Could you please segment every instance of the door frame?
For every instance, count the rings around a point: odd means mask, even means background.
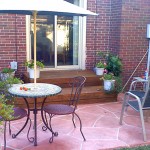
[[[62,69],[65,70],[80,69],[84,70],[86,67],[86,62],[85,64],[86,58],[86,17],[79,17],[79,38],[78,55],[78,65],[58,66],[57,65],[57,53],[56,49],[57,47],[56,43],[58,42],[54,42],[54,46],[55,54],[55,63],[54,68],[50,68],[46,67],[42,70],[58,70]],[[30,32],[31,26],[30,17],[28,14],[26,17],[26,59],[29,60],[31,59],[31,37]],[[54,36],[54,41],[58,40],[57,39],[57,33],[56,29],[57,23],[57,16],[54,16],[54,33],[53,38]],[[79,5],[80,7],[87,8],[87,0],[80,0]]]

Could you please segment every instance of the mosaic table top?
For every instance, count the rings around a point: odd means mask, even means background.
[[[9,93],[13,95],[14,96],[18,97],[31,98],[44,97],[48,96],[52,96],[60,93],[62,89],[60,89],[62,88],[58,86],[53,84],[39,83],[29,83],[25,84],[18,84],[8,89]]]

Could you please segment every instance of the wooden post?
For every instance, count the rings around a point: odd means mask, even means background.
[[[34,83],[36,86],[36,23],[37,11],[35,11],[33,12],[34,24]]]

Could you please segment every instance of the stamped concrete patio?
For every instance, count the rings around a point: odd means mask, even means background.
[[[82,120],[83,126],[83,131],[86,138],[86,142],[84,142],[80,133],[79,128],[78,120],[76,119],[77,128],[74,129],[73,123],[70,118],[72,116],[56,116],[52,119],[54,130],[59,132],[58,137],[54,137],[54,140],[52,144],[49,143],[49,138],[52,134],[48,131],[42,131],[42,126],[43,124],[41,120],[40,113],[38,115],[38,146],[33,146],[33,144],[28,141],[26,135],[27,131],[27,127],[23,131],[16,139],[12,139],[7,132],[7,149],[10,150],[101,150],[116,149],[124,147],[132,147],[142,145],[150,144],[150,121],[149,119],[145,122],[148,140],[145,143],[143,140],[142,130],[140,121],[139,114],[129,108],[124,117],[124,121],[123,125],[119,125],[119,118],[121,110],[121,106],[122,106],[121,102],[112,102],[114,103],[95,104],[79,105],[77,112],[80,116]],[[20,120],[11,123],[11,128],[13,133],[18,130],[21,126],[25,119]],[[3,147],[3,135],[1,132],[0,138],[0,142]],[[33,115],[32,118],[33,120]],[[33,126],[32,129],[33,131]],[[31,133],[32,135],[32,130]]]

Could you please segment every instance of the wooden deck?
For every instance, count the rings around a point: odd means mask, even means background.
[[[56,71],[41,71],[40,78],[38,79],[37,80],[38,83],[49,83],[59,85],[61,88],[62,86],[62,92],[58,95],[52,97],[48,97],[47,103],[66,103],[68,98],[69,98],[70,90],[68,87],[68,84],[72,77],[78,76],[81,75],[86,77],[86,82],[81,95],[79,103],[82,104],[98,103],[111,102],[117,101],[117,94],[115,93],[108,94],[103,91],[103,81],[99,80],[100,76],[96,76],[94,72],[90,70],[83,70],[85,71],[79,70],[60,70]],[[35,80],[29,78],[28,75],[29,74],[24,74],[24,79],[25,83],[31,83]],[[17,100],[17,102],[19,105],[23,105],[23,101]],[[38,101],[38,103],[40,106],[43,99],[39,98]],[[29,99],[30,106],[31,105],[33,105],[32,101]]]

